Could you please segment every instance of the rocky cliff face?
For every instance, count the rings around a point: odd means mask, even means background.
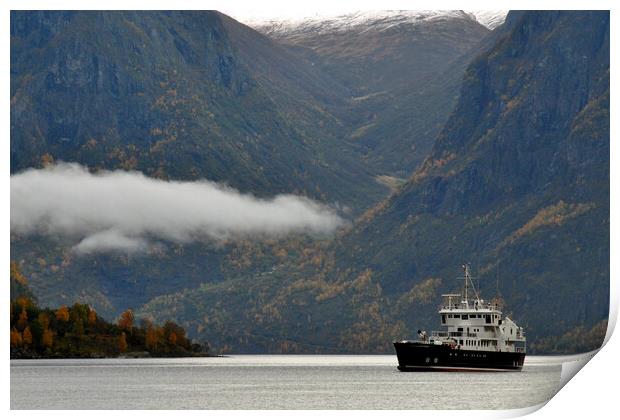
[[[459,291],[456,267],[460,262],[471,262],[478,269],[481,288],[487,295],[499,292],[507,299],[507,311],[524,323],[532,339],[564,332],[577,326],[591,326],[607,316],[609,298],[609,16],[607,12],[577,13],[547,12],[508,15],[514,26],[489,49],[474,60],[466,71],[458,104],[437,139],[431,155],[403,188],[355,226],[353,230],[338,246],[337,257],[343,267],[364,264],[374,273],[386,297],[394,298],[414,288],[426,279],[441,278],[443,291]],[[411,323],[430,322],[434,315],[429,307],[422,309],[412,305],[395,316]]]
[[[272,351],[389,352],[392,339],[413,335],[418,327],[432,328],[438,324],[436,309],[441,293],[460,292],[459,266],[466,261],[474,266],[483,297],[504,299],[504,312],[526,328],[531,352],[561,351],[586,351],[600,344],[609,305],[609,16],[608,12],[512,12],[495,39],[467,66],[458,102],[425,162],[394,195],[360,217],[351,228],[331,244],[308,251],[312,261],[282,266],[251,281],[250,297],[235,290],[248,280],[238,279],[222,285],[184,292],[170,298],[183,303],[184,311],[205,313],[213,321],[199,326],[205,336],[222,337],[238,351]],[[154,300],[143,308],[144,313],[178,313],[163,300]],[[245,309],[226,313],[222,319],[211,308],[221,306],[223,299]]]
[[[41,160],[53,159],[79,162],[93,168],[114,168],[135,169],[160,178],[193,179],[203,177],[261,195],[297,191],[325,200],[364,206],[385,191],[352,156],[352,147],[337,141],[339,121],[325,109],[324,103],[334,103],[346,96],[342,87],[319,73],[302,58],[286,50],[252,30],[216,12],[117,12],[12,12],[11,17],[11,166],[12,172],[41,164]],[[328,186],[321,180],[333,171],[337,172]],[[342,148],[351,153],[331,153]]]

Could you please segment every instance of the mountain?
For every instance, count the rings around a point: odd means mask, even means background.
[[[508,15],[515,28],[471,63],[464,78],[459,102],[438,138],[431,155],[403,188],[379,207],[367,221],[362,221],[338,247],[343,261],[362,261],[374,272],[386,296],[398,296],[428,278],[441,278],[443,289],[459,290],[454,274],[454,261],[469,261],[478,266],[483,290],[496,292],[495,281],[506,300],[508,311],[524,323],[533,341],[542,336],[559,335],[579,326],[591,327],[607,317],[609,297],[609,15],[605,12],[580,13],[530,13]],[[399,315],[414,322],[424,320],[413,307]],[[346,244],[360,244],[353,253]],[[374,240],[359,242],[371,234]]]
[[[240,190],[260,195],[297,192],[332,203],[339,202],[355,209],[362,208],[385,194],[385,187],[377,183],[360,162],[352,158],[354,147],[340,140],[341,122],[326,110],[326,104],[339,103],[348,93],[339,83],[320,73],[304,59],[251,29],[217,12],[27,12],[13,11],[11,18],[11,172],[16,172],[51,159],[78,162],[95,169],[133,169],[164,179],[207,179],[226,183]]]
[[[468,11],[468,13],[472,14],[478,22],[490,29],[493,30],[504,23],[506,18],[507,12],[506,10],[474,10],[472,11]]]
[[[357,146],[344,140],[345,127],[328,107],[343,107],[349,98],[348,89],[310,64],[304,57],[218,12],[104,12],[12,11],[11,22],[11,174],[57,161],[78,162],[94,170],[107,169],[139,170],[149,177],[178,180],[209,179],[261,197],[282,193],[302,194],[356,214],[387,195],[388,191],[358,159]],[[43,303],[53,307],[78,301],[94,305],[103,316],[113,318],[126,308],[138,306],[160,295],[222,280],[228,247],[217,244],[166,244],[166,251],[137,256],[114,253],[77,257],[71,251],[71,244],[61,238],[45,236],[11,236],[11,254],[32,281],[30,286]]]
[[[332,243],[302,247],[297,258],[250,278],[239,278],[155,299],[140,310],[147,315],[182,318],[190,329],[236,351],[373,352],[390,352],[391,340],[411,336],[418,327],[432,328],[437,325],[436,307],[442,293],[460,291],[459,263],[472,262],[484,297],[503,299],[506,313],[525,327],[531,352],[576,352],[590,350],[602,343],[609,306],[609,12],[511,12],[494,41],[468,65],[456,105],[425,162],[395,194],[364,214]]]
[[[437,132],[441,122],[419,115],[413,120],[403,105],[403,112],[395,113],[384,105],[401,97],[395,90],[376,99],[359,97],[364,86],[345,86],[348,79],[332,69],[344,69],[382,58],[362,75],[370,80],[378,80],[384,66],[393,62],[391,74],[403,70],[397,82],[415,97],[414,108],[430,97],[445,119],[455,99],[464,64],[452,73],[443,95],[417,93],[421,84],[418,79],[408,87],[408,63],[414,63],[420,77],[432,78],[436,66],[445,66],[489,31],[463,12],[395,15],[364,21],[364,39],[360,38],[360,27],[339,35],[339,42],[351,45],[355,53],[330,66],[320,64],[310,47],[293,47],[281,39],[272,39],[218,12],[16,12],[11,13],[11,173],[57,160],[79,162],[93,169],[131,169],[156,178],[189,180],[207,178],[259,196],[281,193],[301,193],[358,214],[384,197],[399,181],[363,158],[369,148],[353,135],[374,110],[390,115],[368,132],[384,132],[372,138],[374,148],[388,147],[393,155],[380,152],[388,161],[393,156],[417,163],[429,149],[434,130],[414,140],[399,123],[424,131],[428,121]],[[44,303],[53,307],[78,301],[92,304],[103,315],[111,319],[130,306],[136,308],[156,297],[250,275],[269,267],[268,260],[246,270],[231,270],[230,260],[244,244],[165,244],[165,251],[157,250],[139,256],[114,253],[76,257],[71,251],[71,244],[59,238],[11,235],[11,252],[31,281],[31,287]],[[408,151],[417,144],[415,154],[399,152],[397,143],[384,141],[393,135],[405,141]],[[395,158],[390,171],[402,176],[410,171]],[[380,55],[381,45],[393,45],[388,55]],[[385,19],[400,23],[387,29]],[[329,32],[319,41],[329,43]],[[346,61],[361,53],[354,63]],[[377,45],[366,51],[369,42]]]
[[[281,192],[298,193],[349,208],[356,219],[334,238],[295,237],[194,244],[167,243],[140,255],[114,253],[78,257],[60,237],[11,235],[11,252],[42,307],[84,302],[111,319],[130,306],[139,317],[179,321],[191,336],[208,341],[217,351],[371,353],[390,352],[392,339],[412,336],[417,327],[433,328],[440,293],[460,290],[459,264],[472,262],[484,296],[504,299],[507,313],[527,329],[531,352],[583,351],[599,346],[609,309],[609,14],[605,12],[512,12],[491,32],[470,12],[361,19],[378,27],[344,26],[345,32],[316,31],[316,38],[270,38],[217,12],[11,12],[11,172],[59,160],[76,161],[97,169],[136,169],[162,179],[212,179],[263,197]],[[377,178],[394,190],[386,200],[387,190]]]
[[[351,92],[350,108],[333,110],[350,126],[348,138],[362,148],[362,158],[377,175],[400,178],[407,177],[430,151],[434,140],[458,98],[458,88],[466,65],[453,65],[461,56],[467,56],[490,31],[479,23],[474,15],[461,11],[406,11],[391,11],[358,12],[336,16],[318,16],[297,20],[247,21],[251,26],[303,55],[317,67],[345,85]],[[468,58],[457,62],[466,63]]]

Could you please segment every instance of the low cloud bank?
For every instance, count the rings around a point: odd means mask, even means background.
[[[81,253],[116,251],[144,251],[153,241],[162,240],[183,243],[198,241],[218,241],[234,238],[261,237],[278,237],[293,233],[329,234],[345,222],[331,209],[307,198],[293,195],[279,195],[271,199],[261,199],[209,181],[182,182],[178,181],[165,181],[149,178],[138,172],[113,171],[91,174],[85,167],[75,164],[59,164],[45,169],[33,169],[11,176],[11,231],[18,234],[35,234],[58,235],[75,240],[74,252]]]

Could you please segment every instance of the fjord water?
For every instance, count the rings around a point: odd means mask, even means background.
[[[527,356],[523,372],[398,372],[395,356],[315,356],[246,355],[214,358],[151,359],[11,360],[11,409],[508,409],[529,407],[545,402],[555,394],[560,380],[562,357]]]

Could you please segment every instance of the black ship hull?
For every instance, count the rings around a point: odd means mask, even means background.
[[[398,360],[398,370],[403,371],[455,370],[500,371],[518,371],[522,369],[525,356],[524,352],[509,352],[466,350],[452,348],[447,345],[436,345],[427,343],[408,341],[394,342],[394,344]]]

